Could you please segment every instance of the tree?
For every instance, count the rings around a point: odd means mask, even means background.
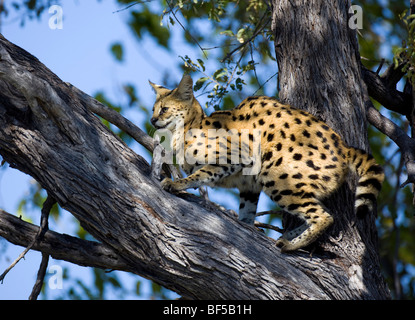
[[[0,133],[0,154],[10,165],[33,176],[48,192],[49,200],[54,199],[77,218],[83,227],[98,240],[99,244],[66,237],[46,231],[42,241],[33,243],[33,248],[56,257],[84,265],[123,270],[139,274],[177,292],[187,298],[386,298],[390,296],[381,274],[375,220],[374,216],[356,217],[353,210],[354,181],[349,181],[327,204],[336,220],[334,226],[319,242],[312,253],[299,252],[288,255],[281,254],[270,239],[254,228],[239,223],[232,215],[197,197],[184,193],[177,197],[161,190],[147,163],[102,125],[94,113],[115,124],[153,152],[155,142],[130,123],[78,89],[64,83],[31,55],[2,38],[0,69],[1,84]],[[403,152],[410,183],[413,177],[411,172],[413,140],[388,119],[380,115],[371,105],[369,94],[386,106],[395,105],[408,109],[407,95],[400,93],[401,100],[397,102],[395,84],[403,75],[401,68],[390,68],[384,78],[361,66],[355,30],[348,27],[350,5],[346,0],[333,3],[276,1],[269,4],[270,17],[264,15],[255,21],[257,27],[251,33],[235,35],[241,39],[240,51],[250,47],[251,41],[271,24],[269,32],[273,37],[278,64],[279,96],[281,100],[314,113],[335,128],[349,144],[368,150],[366,118],[396,142]],[[0,216],[0,235],[14,243],[27,246],[38,229],[3,212]],[[213,80],[225,82],[225,86],[216,86],[216,96],[223,96],[228,86],[238,88],[238,76],[224,79],[225,69],[213,75]],[[189,66],[201,68],[204,64],[183,58]],[[205,78],[195,84],[200,88],[209,80]],[[285,228],[297,222],[285,219]],[[74,252],[88,252],[85,256]]]

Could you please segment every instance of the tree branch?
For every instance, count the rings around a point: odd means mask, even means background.
[[[382,76],[381,76],[361,65],[362,75],[367,87],[369,96],[370,96],[388,109],[403,115],[408,115],[411,111],[412,99],[411,95],[397,90],[396,87],[397,82],[402,78],[403,74],[400,65],[396,70],[392,64]]]
[[[72,91],[74,92],[74,95],[81,99],[81,103],[92,112],[113,124],[123,131],[129,135],[140,144],[144,146],[148,151],[153,152],[154,148],[154,139],[148,135],[137,126],[129,120],[125,118],[119,113],[98,101],[81,90],[75,87],[68,83],[65,83],[70,86]]]
[[[40,241],[43,239],[44,235],[49,228],[48,225],[48,220],[51,208],[57,203],[55,199],[48,195],[43,205],[41,212],[41,220],[39,232],[38,232],[36,237],[36,241]],[[42,258],[40,266],[38,272],[36,281],[31,293],[28,300],[36,300],[41,290],[44,280],[49,259],[49,255],[45,253],[42,253]]]
[[[33,244],[32,249],[49,255],[58,260],[64,260],[78,265],[106,269],[122,270],[132,272],[134,271],[127,263],[112,250],[104,245],[97,242],[84,240],[67,235],[48,230],[44,235],[43,239]],[[0,209],[0,236],[12,243],[19,246],[28,247],[39,232],[40,228]]]
[[[367,115],[368,121],[380,131],[392,139],[397,145],[401,150],[405,165],[407,169],[408,179],[400,186],[403,187],[410,183],[415,183],[415,140],[411,138],[399,127],[395,123],[389,119],[385,117],[377,110],[373,106],[370,101],[370,105],[367,110]]]

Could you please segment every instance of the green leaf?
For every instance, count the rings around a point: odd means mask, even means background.
[[[29,0],[27,3],[27,8],[28,6],[29,10],[34,10],[36,7],[37,0]]]
[[[218,80],[223,77],[228,75],[228,69],[226,68],[223,68],[216,70],[213,76],[214,78],[214,79]]]
[[[111,52],[112,52],[114,56],[117,61],[122,62],[124,57],[123,51],[123,47],[120,43],[116,43],[111,46]]]
[[[205,82],[209,80],[209,77],[203,77],[199,79],[198,79],[195,84],[194,87],[194,91],[197,91],[201,89],[205,83]]]
[[[129,24],[139,38],[142,39],[143,33],[148,32],[157,42],[159,44],[169,50],[169,45],[170,33],[168,29],[160,24],[160,16],[151,12],[147,7],[143,7],[145,8],[140,12],[134,11],[132,13],[132,19]]]
[[[138,297],[140,295],[141,281],[137,281],[136,284],[135,289],[135,293]]]
[[[198,62],[203,71],[205,71],[205,68],[203,60],[199,59],[197,59]]]
[[[126,93],[129,99],[128,107],[129,105],[129,107],[133,106],[134,103],[138,102],[138,98],[136,92],[136,90],[134,86],[130,84],[127,84],[123,86],[123,89],[125,93]]]

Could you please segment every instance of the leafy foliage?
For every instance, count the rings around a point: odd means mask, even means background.
[[[407,35],[408,35],[407,39],[402,40],[402,47],[395,48],[394,63],[396,69],[401,63],[405,63],[402,71],[406,73],[412,84],[414,84],[415,78],[415,14],[408,15],[408,10],[405,10],[400,16],[406,27]]]

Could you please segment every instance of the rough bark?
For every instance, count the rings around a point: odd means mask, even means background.
[[[328,2],[319,0],[307,1],[308,0],[296,1],[273,1],[272,29],[275,36],[275,47],[279,70],[279,96],[282,101],[311,112],[324,120],[339,133],[349,145],[369,151],[366,123],[366,107],[369,97],[363,80],[357,41],[356,31],[348,27],[350,2],[342,0]],[[328,234],[323,240],[325,250],[334,253],[343,259],[342,263],[345,268],[356,271],[356,276],[360,271],[364,287],[375,286],[370,290],[377,291],[376,287],[382,283],[382,277],[379,267],[378,242],[375,224],[375,215],[356,217],[354,210],[354,199],[355,181],[349,179],[348,183],[333,197],[325,202],[336,221]]]
[[[176,196],[163,191],[152,177],[149,165],[143,158],[136,154],[106,128],[92,112],[91,100],[85,99],[85,94],[62,81],[30,54],[0,36],[0,155],[12,166],[34,177],[61,206],[73,214],[85,229],[92,234],[114,259],[122,265],[121,269],[130,271],[152,280],[188,298],[207,299],[381,299],[389,298],[389,293],[380,274],[378,256],[372,257],[374,246],[372,237],[374,226],[373,218],[368,217],[359,222],[349,214],[337,223],[337,231],[324,238],[321,247],[312,254],[301,251],[291,254],[282,254],[271,239],[255,228],[239,222],[234,216],[195,196],[185,193]],[[7,239],[20,238],[19,245],[25,245],[25,238],[15,234],[21,231],[6,227],[3,216],[0,222],[4,231],[0,234]],[[43,244],[38,244],[35,249],[43,251],[54,247],[46,231]],[[348,199],[339,204],[352,203],[352,197],[343,190],[342,195]]]

